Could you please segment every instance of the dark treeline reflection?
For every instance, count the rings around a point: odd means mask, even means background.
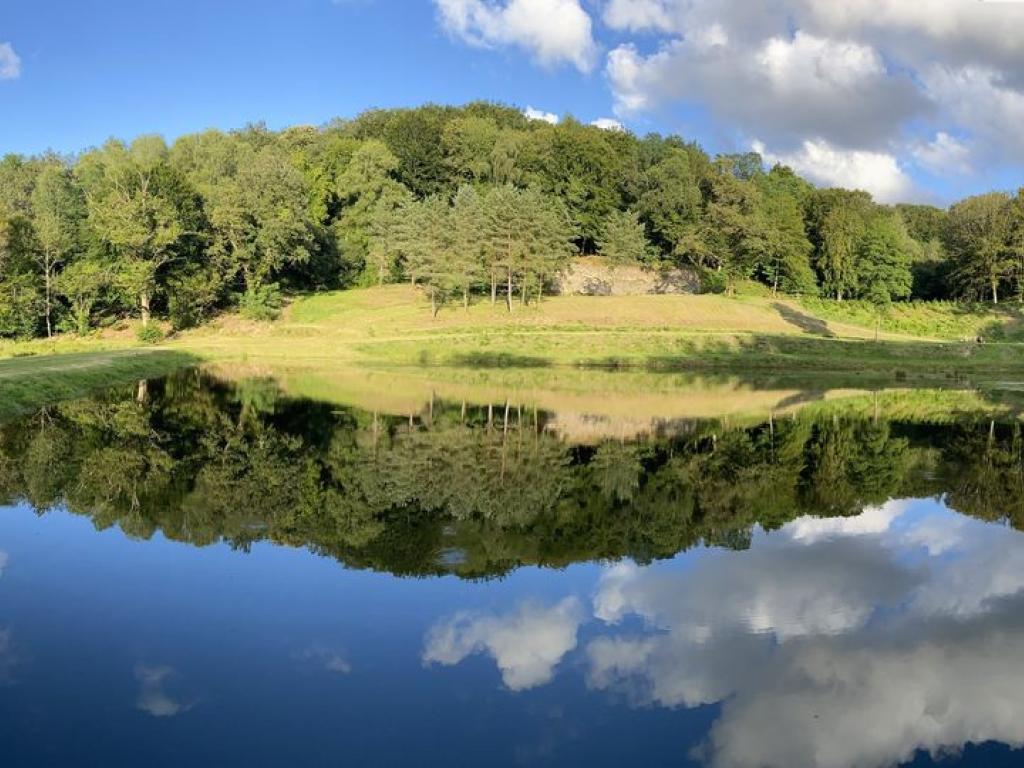
[[[952,508],[980,518],[1024,524],[1024,467],[1020,425],[973,421],[939,427],[843,414],[841,408],[778,418],[754,427],[730,428],[712,421],[680,425],[673,435],[575,446],[547,428],[548,416],[525,408],[434,403],[412,418],[387,417],[315,402],[283,399],[269,380],[227,385],[193,370],[169,378],[46,408],[25,419],[0,427],[0,492],[8,503],[25,500],[41,512],[61,507],[90,518],[99,529],[116,525],[132,536],[147,538],[159,531],[172,540],[204,545],[223,540],[240,549],[262,540],[309,548],[349,565],[415,575],[455,573],[468,577],[496,576],[524,564],[560,566],[583,560],[629,557],[642,561],[671,556],[698,543],[743,548],[755,523],[770,529],[802,515],[852,515],[890,498],[944,495]]]

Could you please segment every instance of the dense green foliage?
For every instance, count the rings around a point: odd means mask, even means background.
[[[926,206],[881,206],[863,192],[815,188],[783,166],[766,170],[757,154],[713,157],[676,136],[637,136],[567,121],[555,125],[529,120],[513,108],[477,102],[460,108],[429,106],[408,110],[377,110],[321,128],[298,127],[275,133],[257,125],[231,133],[212,131],[181,137],[170,146],[149,135],[127,144],[115,140],[72,158],[6,156],[0,163],[0,337],[31,337],[65,329],[83,333],[109,320],[136,315],[147,326],[154,312],[179,328],[195,325],[218,309],[236,307],[255,319],[274,318],[282,290],[311,290],[407,280],[422,286],[435,311],[448,300],[468,304],[476,294],[507,305],[538,301],[575,254],[603,253],[612,263],[640,262],[691,267],[700,273],[707,290],[729,290],[741,279],[757,279],[775,291],[872,302],[882,312],[889,302],[906,298],[999,298],[1009,292],[1024,301],[1024,195],[989,194],[963,201],[946,211]]]
[[[131,536],[148,537],[159,531],[171,539],[202,545],[224,540],[241,549],[265,539],[326,553],[351,565],[424,575],[453,571],[470,577],[493,576],[527,563],[557,566],[591,559],[669,557],[701,542],[744,547],[755,524],[771,529],[802,515],[851,515],[891,498],[945,493],[949,505],[969,515],[1024,523],[1024,443],[1018,423],[995,423],[965,415],[939,427],[911,416],[891,421],[867,408],[814,410],[752,426],[694,420],[666,424],[658,436],[575,445],[555,434],[550,414],[506,404],[491,407],[433,403],[407,418],[387,417],[314,401],[284,399],[272,381],[249,380],[233,388],[188,369],[165,380],[121,387],[94,398],[51,406],[0,428],[0,494],[5,502],[23,498],[41,512],[62,506],[91,518],[98,528],[118,525]]]

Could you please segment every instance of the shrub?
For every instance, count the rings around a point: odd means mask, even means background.
[[[271,284],[248,291],[241,296],[239,303],[240,310],[243,316],[251,320],[264,321],[270,321],[275,319],[279,316],[283,301],[278,284]]]
[[[154,344],[158,343],[164,339],[165,335],[162,329],[154,324],[144,326],[141,325],[136,328],[135,334],[137,339],[141,342],[147,344]]]

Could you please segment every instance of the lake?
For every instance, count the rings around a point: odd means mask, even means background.
[[[504,394],[494,385],[460,397],[457,382],[400,398],[386,373],[333,397],[307,378],[227,377],[188,370],[29,413],[0,427],[0,748],[3,766],[357,765],[701,765],[739,768],[764,766],[1019,765],[1024,738],[1024,500],[1024,436],[1013,386],[985,392],[969,387],[806,390],[797,385],[731,388],[692,385],[637,399]]]

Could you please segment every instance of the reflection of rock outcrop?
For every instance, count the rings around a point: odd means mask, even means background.
[[[655,436],[662,438],[679,437],[693,431],[695,422],[678,420],[634,418],[614,418],[567,412],[551,414],[544,424],[545,430],[571,443],[581,445],[594,445],[609,440],[633,440],[644,437]]]

